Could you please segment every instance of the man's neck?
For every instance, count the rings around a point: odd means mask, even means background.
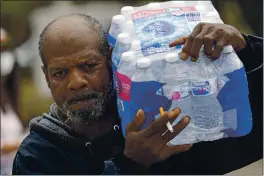
[[[97,138],[110,131],[113,127],[115,122],[114,117],[113,115],[109,114],[109,116],[104,115],[98,118],[100,120],[90,123],[92,124],[88,124],[82,123],[84,124],[77,124],[69,120],[66,122],[64,123],[67,125],[71,127],[77,131],[78,132],[84,135],[89,139],[92,140]],[[60,115],[61,120],[65,121],[68,118],[58,109],[57,109],[59,117]]]
[[[106,117],[102,117],[104,116],[98,118],[102,119],[97,121],[90,124],[73,124],[72,122],[71,127],[72,127],[77,131],[80,133],[81,133],[88,137],[88,139],[92,140],[97,138],[108,132],[113,128],[114,124],[114,119],[112,116]]]

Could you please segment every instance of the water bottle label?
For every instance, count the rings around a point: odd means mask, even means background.
[[[217,82],[217,78],[214,78],[206,81],[192,82],[192,94],[195,96],[204,96],[217,93],[217,86],[218,86]]]
[[[187,98],[191,95],[189,91],[187,90],[181,89],[183,90],[179,89],[181,90],[177,90],[174,92],[173,93],[171,97],[172,100],[177,101],[182,100]]]
[[[160,89],[156,92],[156,95],[164,96],[164,93],[162,88]]]
[[[192,32],[193,30],[197,24],[198,24],[202,21],[200,12],[188,12],[186,13],[185,13],[187,21],[188,21],[189,28],[190,28]]]
[[[112,47],[113,48],[115,46],[116,40],[112,35],[108,34],[108,42],[111,48]]]
[[[185,13],[187,21],[190,22],[197,22],[201,21],[201,17],[200,13],[196,11],[197,12],[189,12]]]
[[[186,36],[191,33],[191,28],[189,27],[188,20],[190,21],[201,20],[196,15],[192,15],[200,12],[196,12],[191,13],[188,11],[195,11],[195,7],[188,7],[184,8],[174,7],[176,8],[171,8],[155,10],[150,10],[140,11],[132,14],[132,18],[134,22],[135,30],[137,35],[141,41],[141,46],[143,55],[146,56],[158,53],[166,52],[177,49],[181,46],[177,46],[174,48],[170,48],[169,43],[176,39]]]
[[[178,101],[183,100],[189,97],[190,97],[191,93],[189,89],[189,83],[187,83],[189,82],[185,83],[179,86],[170,86],[166,85],[161,88],[161,89],[157,91],[157,95],[161,95],[165,96],[169,99],[173,100],[174,101]]]
[[[122,74],[118,72],[116,72],[116,77],[117,79],[116,84],[117,82],[116,89],[117,93],[120,98],[121,99],[126,101],[130,101],[131,81],[131,79],[125,75]]]

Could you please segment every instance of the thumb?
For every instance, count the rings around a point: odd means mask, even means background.
[[[169,44],[169,47],[172,47],[183,44],[185,43],[188,37],[183,37],[181,38],[177,39],[179,40],[174,40],[173,42]]]
[[[129,132],[134,132],[139,131],[145,120],[145,118],[144,111],[141,109],[139,109],[136,114],[136,116],[131,123],[127,124],[126,129],[126,134],[131,133]]]

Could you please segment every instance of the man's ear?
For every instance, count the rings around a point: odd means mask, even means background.
[[[47,68],[43,65],[44,66],[41,66],[43,72],[45,76],[46,81],[49,88],[50,88],[50,81],[49,81]]]
[[[108,51],[107,58],[108,64],[111,69],[112,67],[112,63],[111,65],[112,61],[111,62],[112,55],[113,47],[110,46]]]

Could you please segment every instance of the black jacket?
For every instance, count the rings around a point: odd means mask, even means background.
[[[117,119],[116,124],[111,131],[98,139],[91,141],[64,124],[58,120],[54,111],[55,105],[52,105],[48,114],[33,119],[30,123],[30,133],[22,143],[16,155],[13,166],[13,174],[84,174],[162,174],[223,174],[242,167],[262,158],[263,138],[262,129],[263,131],[263,110],[262,112],[263,103],[262,99],[263,95],[263,78],[262,74],[263,68],[262,64],[263,62],[263,39],[251,36],[244,36],[247,42],[247,47],[237,54],[243,62],[246,69],[248,78],[249,94],[252,109],[253,119],[253,130],[249,135],[237,138],[228,138],[210,142],[201,142],[196,144],[187,152],[176,155],[163,162],[154,164],[148,169],[130,160],[123,155],[124,145],[124,139],[119,128],[119,120]]]

